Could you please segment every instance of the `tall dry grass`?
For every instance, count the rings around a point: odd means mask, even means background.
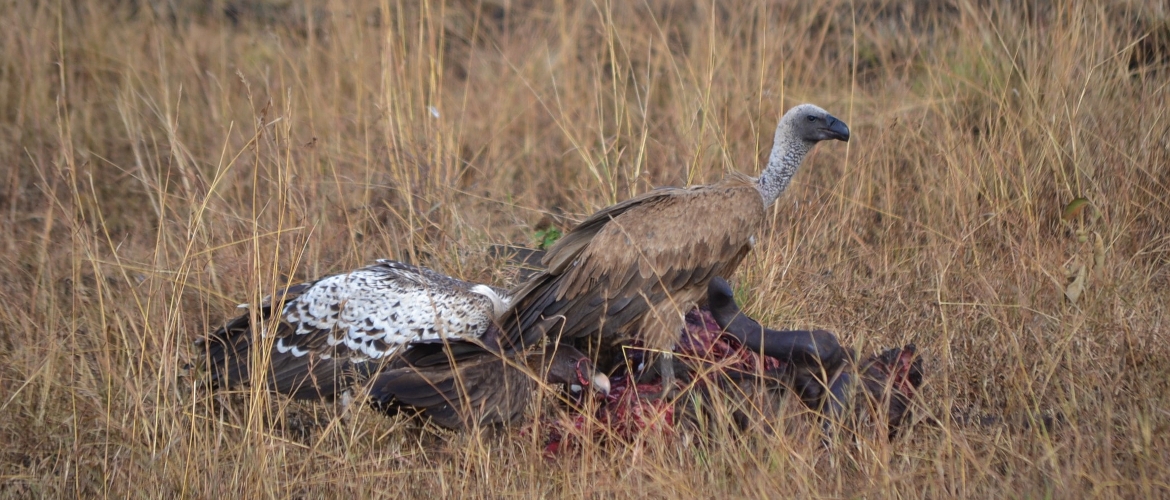
[[[0,382],[0,490],[9,496],[459,496],[819,497],[1154,497],[1170,495],[1168,287],[1170,248],[1170,115],[1166,112],[1170,22],[1163,7],[1136,2],[839,2],[480,2],[124,1],[7,2],[0,17],[0,211]],[[533,432],[436,436],[362,408],[346,421],[327,405],[292,405],[256,390],[226,403],[198,393],[180,368],[195,357],[190,341],[284,283],[348,269],[382,256],[428,265],[467,279],[501,282],[498,266],[484,256],[490,242],[530,243],[542,218],[559,224],[658,185],[710,182],[729,170],[758,172],[778,116],[792,104],[816,101],[852,126],[852,143],[821,145],[776,208],[762,241],[735,278],[747,311],[772,326],[829,328],[863,351],[913,341],[924,351],[929,375],[911,432],[892,441],[873,433],[824,447],[808,416],[788,405],[776,418],[790,432],[739,436],[718,425],[689,441],[656,438],[632,447],[602,442],[549,461]],[[1064,420],[1051,434],[1026,424],[1040,414],[1060,414]],[[1092,206],[1064,222],[1061,209],[1078,196]],[[953,414],[1001,416],[988,426]]]

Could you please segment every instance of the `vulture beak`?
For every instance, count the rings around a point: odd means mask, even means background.
[[[848,126],[842,121],[830,115],[826,117],[828,125],[824,130],[827,139],[836,139],[844,142],[848,142],[850,137],[850,132]]]
[[[592,377],[591,382],[593,388],[604,396],[608,396],[611,388],[610,379],[603,373],[598,372]]]

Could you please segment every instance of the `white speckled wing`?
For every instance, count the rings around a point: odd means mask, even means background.
[[[478,338],[486,332],[501,306],[507,304],[506,293],[486,286],[467,283],[428,269],[384,260],[374,265],[348,273],[326,277],[316,282],[299,296],[284,305],[282,315],[289,328],[281,330],[275,346],[278,351],[300,357],[313,352],[321,358],[346,357],[354,364],[388,356],[408,342],[443,338]]]

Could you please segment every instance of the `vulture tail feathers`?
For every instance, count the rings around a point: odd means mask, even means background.
[[[501,334],[499,343],[502,350],[520,350],[538,343],[546,333],[535,327],[541,322],[545,309],[555,301],[555,291],[560,277],[543,271],[518,289],[514,297],[512,305],[498,321]]]
[[[546,251],[518,246],[502,244],[493,244],[489,249],[489,254],[492,258],[503,259],[509,264],[519,266],[535,268],[542,267],[541,262],[547,253]]]
[[[204,339],[196,343],[203,346],[212,387],[221,387],[249,380],[249,372],[248,359],[252,341],[250,319],[248,315],[244,315],[230,321]],[[267,317],[268,308],[264,308],[262,314]]]
[[[518,246],[502,244],[496,244],[489,247],[489,255],[493,258],[503,260],[507,265],[517,268],[516,279],[521,283],[525,283],[545,269],[541,262],[547,253],[546,251]]]
[[[230,320],[225,325],[195,343],[203,347],[209,374],[210,385],[214,388],[236,386],[249,383],[253,378],[250,365],[253,345],[260,340],[253,323],[251,314],[244,314]],[[267,379],[270,388],[298,399],[307,399],[334,396],[338,388],[337,379],[341,366],[330,359],[321,359],[308,355],[296,356],[293,351],[281,352],[274,350],[269,361]],[[281,310],[286,302],[295,299],[311,287],[316,282],[306,282],[278,290],[271,296],[264,298],[258,310],[261,325],[270,320],[274,312]],[[274,335],[278,339],[284,336],[280,331],[290,327],[281,323]]]

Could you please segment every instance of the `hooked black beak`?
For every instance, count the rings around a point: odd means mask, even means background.
[[[827,139],[836,139],[844,142],[848,142],[850,137],[850,132],[848,126],[842,121],[829,115],[827,118],[828,125],[824,130]]]

